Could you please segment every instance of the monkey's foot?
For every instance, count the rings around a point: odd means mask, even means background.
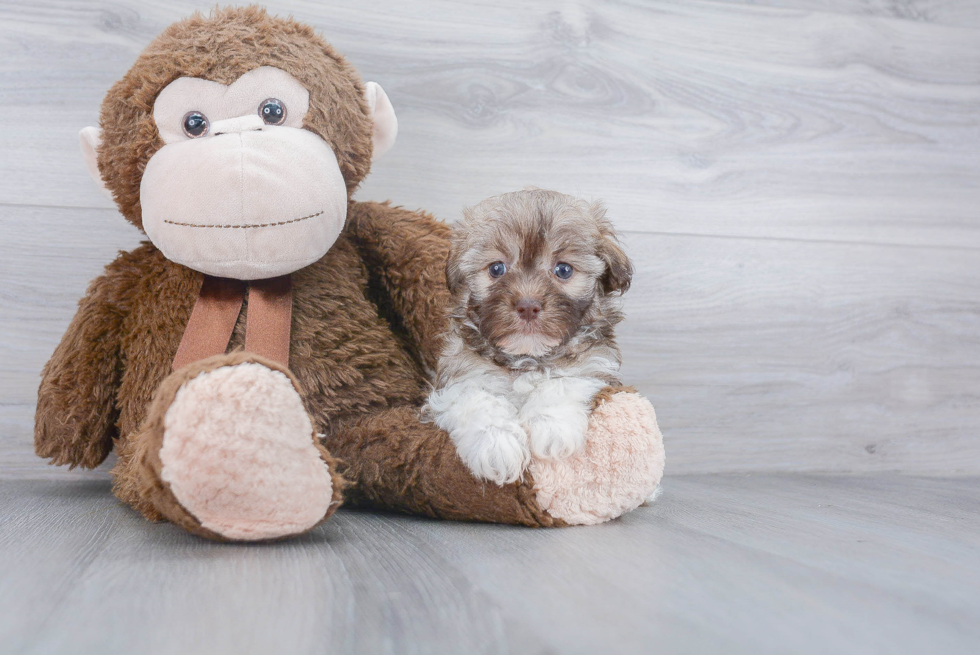
[[[662,477],[665,461],[664,447],[653,407],[647,399],[634,392],[612,393],[594,409],[590,417],[585,448],[564,459],[533,459],[529,469],[533,478],[537,503],[549,514],[570,524],[597,524],[617,517],[639,506],[654,494]]]
[[[342,481],[334,472],[335,462],[319,442],[290,372],[269,360],[245,353],[215,356],[180,369],[169,377],[158,389],[143,436],[147,441],[140,456],[144,488],[155,508],[170,520],[203,537],[230,540],[263,540],[283,538],[305,532],[327,519],[340,503]]]

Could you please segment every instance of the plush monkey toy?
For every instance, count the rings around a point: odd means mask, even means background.
[[[424,214],[350,199],[375,158],[393,143],[397,129],[393,108],[379,85],[362,82],[354,69],[308,26],[251,7],[219,10],[174,24],[151,43],[103,101],[99,128],[83,129],[81,140],[90,174],[110,193],[124,217],[146,234],[150,241],[118,257],[91,285],[66,333],[44,370],[36,412],[35,451],[58,465],[96,467],[115,447],[114,494],[152,520],[167,519],[200,536],[230,540],[277,539],[301,533],[326,520],[341,502],[447,518],[548,526],[605,521],[639,505],[657,487],[663,466],[663,449],[651,406],[633,391],[608,389],[593,412],[586,452],[563,461],[536,461],[520,483],[500,486],[474,479],[458,458],[448,435],[418,418],[446,324],[448,227]]]

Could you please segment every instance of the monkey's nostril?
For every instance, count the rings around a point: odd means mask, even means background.
[[[516,310],[518,314],[522,319],[529,320],[535,319],[542,309],[541,303],[537,300],[524,298],[518,301],[516,305]]]

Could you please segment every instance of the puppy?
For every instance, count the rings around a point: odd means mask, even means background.
[[[475,475],[502,485],[519,480],[532,455],[544,458],[564,458],[582,447],[594,396],[605,386],[619,384],[620,353],[612,330],[622,317],[616,297],[629,289],[633,267],[620,246],[603,206],[548,190],[532,189],[491,197],[465,212],[454,228],[446,278],[455,303],[433,390],[425,414],[452,437],[459,455]]]

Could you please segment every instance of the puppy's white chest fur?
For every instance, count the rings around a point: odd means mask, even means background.
[[[539,384],[549,379],[548,375],[541,371],[531,371],[529,372],[517,373],[513,374],[510,394],[512,401],[518,407],[522,407],[531,395],[537,388]]]
[[[585,404],[591,407],[592,398],[606,383],[598,378],[570,375],[549,371],[532,371],[513,374],[509,397],[512,403],[518,408],[519,416],[529,417],[545,405],[556,405]]]

